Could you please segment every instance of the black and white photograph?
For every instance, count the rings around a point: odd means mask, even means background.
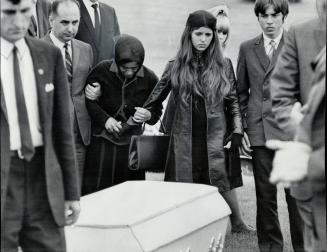
[[[325,148],[326,30],[327,0],[57,0],[1,0],[1,17],[0,134],[1,148],[1,252],[327,252]]]

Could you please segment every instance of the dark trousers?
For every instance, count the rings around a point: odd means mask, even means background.
[[[269,182],[269,178],[272,168],[272,162],[274,155],[274,151],[272,151],[263,146],[258,147],[253,147],[253,151],[252,155],[253,161],[253,170],[255,183],[257,203],[257,213],[256,224],[259,247],[262,252],[270,251],[283,252],[283,239],[278,217],[277,207],[277,188]],[[290,226],[290,230],[292,239],[292,243],[294,251],[304,251],[303,238],[303,224],[298,211],[295,199],[290,194],[288,189],[285,189],[286,201],[288,206]]]
[[[59,228],[55,222],[48,202],[46,190],[44,160],[44,152],[42,147],[38,147],[36,152],[33,158],[30,162],[26,162],[16,156],[11,156],[10,172],[8,180],[7,196],[4,207],[3,218],[1,222],[1,252],[17,252],[18,246],[22,248],[24,252],[39,252],[43,251],[52,252],[65,252],[66,248],[63,228]]]
[[[83,175],[85,163],[86,153],[86,146],[84,145],[76,119],[74,121],[74,136],[76,155],[77,161],[76,163],[78,167],[77,168],[79,175],[80,189],[82,185],[82,183]]]
[[[129,145],[118,146],[105,139],[98,137],[92,137],[91,143],[88,147],[86,157],[85,172],[84,170],[82,189],[82,195],[86,195],[130,180],[145,180],[145,172],[141,170],[133,171],[128,168],[128,163]]]

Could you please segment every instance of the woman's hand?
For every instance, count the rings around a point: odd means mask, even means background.
[[[133,119],[134,121],[138,123],[142,123],[147,121],[151,119],[151,112],[149,110],[139,107],[135,107],[136,111],[134,114]]]
[[[233,133],[231,139],[231,149],[235,150],[238,149],[241,145],[242,144],[242,140],[243,136],[241,134]]]
[[[122,128],[121,122],[116,120],[112,117],[111,117],[106,121],[105,126],[106,130],[110,132],[111,133],[115,133],[113,132],[119,133]]]
[[[93,82],[95,83],[89,84],[87,85],[85,89],[85,94],[87,99],[92,100],[97,100],[101,95],[101,87],[99,83],[97,82]]]

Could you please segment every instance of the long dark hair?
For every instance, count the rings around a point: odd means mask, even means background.
[[[225,73],[224,60],[222,49],[215,31],[213,31],[213,38],[208,48],[202,53],[201,57],[203,61],[203,71],[201,72],[201,76],[198,76],[198,72],[192,63],[196,54],[196,50],[193,46],[191,36],[193,31],[199,28],[186,26],[182,35],[180,43],[180,47],[175,58],[170,75],[173,88],[177,90],[181,98],[182,102],[187,103],[192,93],[194,93],[200,96],[206,96],[212,102],[220,100],[230,92],[230,85]],[[202,86],[204,90],[203,91],[199,84],[199,77],[203,84]]]

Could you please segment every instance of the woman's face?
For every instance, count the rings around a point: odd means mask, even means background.
[[[227,31],[223,29],[218,29],[217,31],[217,35],[221,45],[222,45],[226,42],[228,34],[228,31]]]
[[[200,27],[192,32],[191,34],[192,44],[195,49],[200,52],[202,52],[206,50],[209,46],[213,38],[213,32],[210,28],[204,27]]]
[[[130,78],[134,77],[134,76],[137,72],[139,68],[139,66],[137,62],[130,62],[126,63],[119,65],[119,68],[121,72],[126,79],[130,79]]]

